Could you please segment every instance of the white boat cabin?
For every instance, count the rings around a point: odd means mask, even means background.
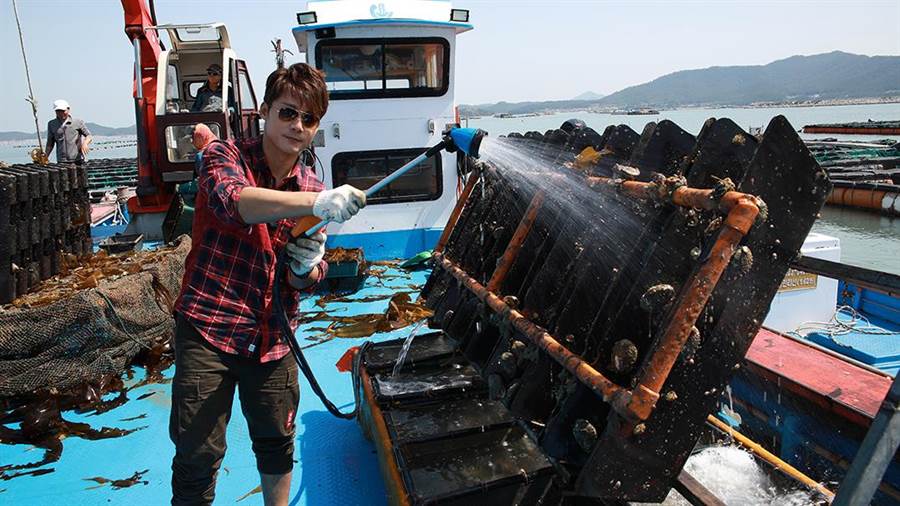
[[[314,145],[322,177],[327,188],[350,184],[364,190],[441,140],[442,131],[459,123],[454,93],[456,35],[471,29],[466,10],[453,9],[449,1],[392,1],[378,2],[309,1],[304,11],[298,14],[298,25],[293,31],[302,59],[325,72],[330,97],[329,110],[321,122]],[[433,247],[451,212],[461,188],[458,172],[458,154],[441,153],[414,169],[369,199],[369,205],[350,222],[328,225],[329,247],[363,247],[368,258],[404,258]]]

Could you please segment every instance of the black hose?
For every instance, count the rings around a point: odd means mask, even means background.
[[[287,343],[300,369],[315,393],[333,416],[340,418],[350,420],[355,418],[358,410],[358,403],[355,402],[353,411],[346,413],[341,412],[326,396],[314,375],[310,365],[306,359],[291,327],[289,318],[285,310],[281,296],[281,289],[289,263],[284,248],[277,257],[272,298],[273,310],[278,317],[283,337]]]

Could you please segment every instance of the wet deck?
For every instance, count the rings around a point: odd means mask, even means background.
[[[23,476],[0,482],[0,503],[45,505],[64,504],[94,505],[123,504],[168,504],[170,496],[171,460],[174,448],[168,437],[168,419],[171,400],[169,384],[153,383],[128,391],[129,402],[100,415],[80,415],[67,411],[62,417],[68,421],[89,423],[92,427],[142,428],[124,437],[95,441],[71,437],[64,441],[60,461],[40,468],[54,470],[45,475]],[[328,414],[307,383],[301,379],[301,399],[298,417],[291,505],[382,504],[385,493],[372,445],[364,439],[357,423],[337,419]],[[369,340],[379,341],[407,336],[411,327],[359,338],[335,338],[318,344],[309,337],[323,335],[321,330],[309,330],[328,326],[329,322],[313,321],[300,326],[300,342],[311,346],[305,352],[323,388],[335,404],[343,410],[351,409],[353,397],[350,375],[336,371],[335,364],[347,348]],[[216,504],[262,504],[262,496],[256,492],[259,480],[246,427],[239,405],[236,401],[227,435],[228,449],[218,480]],[[351,316],[370,313],[383,313],[388,305],[388,296],[401,291],[417,291],[427,278],[428,271],[408,272],[389,267],[378,277],[369,277],[364,288],[344,299],[325,303],[325,309],[331,316]],[[23,445],[0,445],[0,464],[21,464],[41,460],[43,450]],[[101,480],[124,480],[146,470],[131,487],[117,488]],[[300,311],[320,312],[318,295],[302,301]],[[135,385],[143,379],[143,370],[138,369],[126,385]],[[162,374],[170,379],[173,371],[171,367]],[[370,302],[352,302],[365,297]]]

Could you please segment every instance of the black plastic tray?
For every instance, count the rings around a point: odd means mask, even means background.
[[[142,246],[144,237],[143,234],[116,234],[105,239],[99,243],[99,247],[110,254],[118,254],[140,250]]]

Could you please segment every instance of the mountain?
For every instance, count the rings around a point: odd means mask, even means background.
[[[471,105],[460,105],[460,112],[466,116],[482,116],[500,114],[522,114],[539,112],[584,109],[601,109],[666,108],[696,105],[721,106],[741,106],[759,103],[791,103],[887,97],[900,97],[900,56],[865,56],[836,51],[831,53],[808,56],[794,56],[764,65],[715,67],[675,72],[643,84],[627,88],[601,98],[592,98],[593,92],[586,92],[571,100]]]
[[[90,122],[86,122],[86,126],[93,136],[111,136],[136,135],[136,126],[132,125],[128,127],[109,127]],[[31,140],[35,138],[34,132],[6,131],[0,133],[0,142],[5,141],[20,141]],[[42,143],[46,141],[46,132],[42,130],[41,135]]]
[[[647,83],[626,88],[603,98],[599,103],[606,106],[627,107],[667,107],[691,105],[746,105],[762,102],[793,102],[890,96],[900,95],[900,56],[866,56],[836,51],[831,53],[808,56],[794,56],[764,65],[748,66],[712,67],[704,69],[680,71],[663,76]]]
[[[591,91],[587,91],[573,98],[572,100],[597,100],[601,99],[605,97],[605,95],[596,93]]]
[[[102,136],[136,135],[136,125],[132,125],[127,127],[108,127],[89,122],[85,122],[92,135]]]

